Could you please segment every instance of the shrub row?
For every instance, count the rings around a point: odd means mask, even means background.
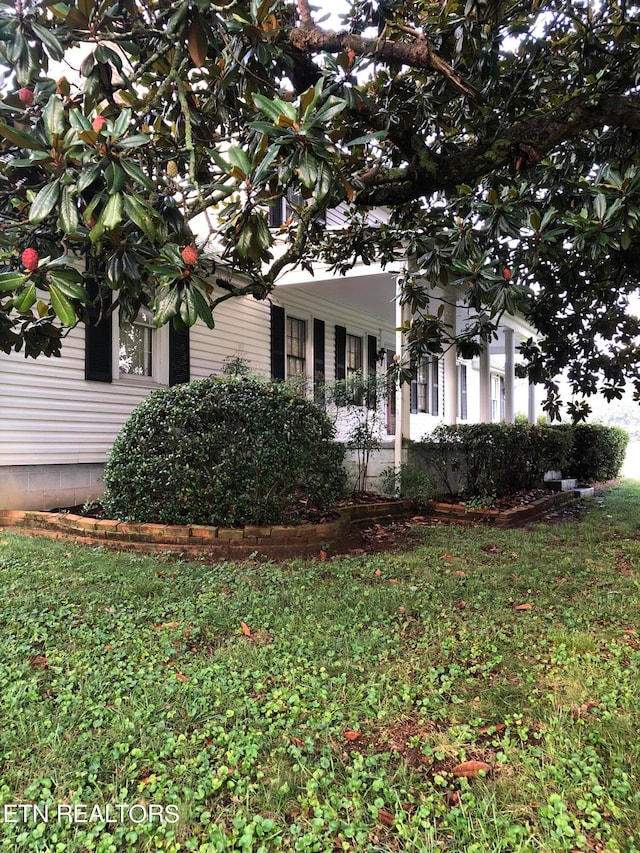
[[[423,441],[410,447],[410,461],[427,471],[433,479],[441,484],[442,490],[455,494],[462,493],[471,497],[497,497],[538,486],[546,471],[555,470],[581,481],[611,479],[618,475],[624,459],[628,436],[623,429],[598,425],[554,425],[502,424],[440,425]]]
[[[115,441],[105,472],[105,509],[113,519],[170,524],[208,524],[228,526],[251,524],[281,523],[293,520],[301,509],[326,512],[344,489],[344,447],[334,442],[334,426],[321,408],[282,385],[247,379],[206,379],[152,392],[134,411]]]

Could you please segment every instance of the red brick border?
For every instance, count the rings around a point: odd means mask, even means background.
[[[146,524],[113,520],[98,520],[68,513],[8,510],[0,510],[0,527],[15,527],[31,533],[61,538],[71,538],[84,543],[138,551],[202,554],[208,557],[241,559],[256,554],[279,558],[317,555],[322,549],[332,553],[342,553],[362,544],[360,531],[370,523],[394,522],[412,513],[412,504],[407,501],[390,501],[373,504],[356,505],[340,509],[336,520],[319,524],[246,526],[242,528],[224,528],[219,526]]]
[[[242,559],[254,554],[280,559],[298,556],[314,556],[322,550],[332,553],[342,553],[362,545],[361,531],[371,524],[397,521],[402,518],[410,517],[414,510],[410,501],[390,501],[371,504],[359,504],[340,509],[336,520],[319,524],[246,526],[242,528],[226,528],[215,526],[146,524],[113,520],[98,520],[68,513],[9,510],[0,510],[0,528],[15,527],[33,534],[72,539],[84,543],[152,553],[162,552],[183,553],[217,559]],[[505,528],[522,525],[535,520],[554,507],[576,499],[572,491],[551,494],[527,505],[503,511],[492,509],[468,509],[464,506],[433,501],[427,503],[426,510],[433,519],[458,524],[483,523]]]
[[[455,523],[483,523],[505,528],[520,526],[539,519],[542,515],[557,506],[576,500],[576,496],[572,491],[552,493],[528,504],[511,508],[507,510],[487,509],[476,509],[468,508],[463,505],[429,501],[427,505],[428,511],[434,518]]]

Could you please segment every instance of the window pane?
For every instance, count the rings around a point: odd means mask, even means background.
[[[348,334],[346,338],[346,369],[347,375],[351,375],[356,372],[362,370],[362,338]]]
[[[152,377],[153,373],[153,351],[152,347],[153,335],[153,312],[149,309],[142,306],[134,323],[122,322],[120,326],[119,365],[119,370],[121,374]]]
[[[291,317],[287,317],[287,376],[298,376],[305,375],[306,359],[306,321]]]

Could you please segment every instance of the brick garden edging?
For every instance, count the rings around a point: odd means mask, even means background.
[[[427,509],[430,515],[437,519],[454,523],[482,523],[489,524],[504,528],[519,526],[539,519],[543,514],[556,507],[577,500],[577,495],[572,491],[566,492],[555,492],[523,506],[517,506],[507,510],[489,509],[478,509],[468,508],[463,505],[432,501],[427,502]]]
[[[280,558],[317,555],[321,549],[331,553],[341,553],[362,545],[361,530],[371,524],[392,523],[410,515],[413,507],[409,501],[387,501],[373,504],[361,504],[340,508],[337,519],[320,524],[246,526],[242,528],[229,528],[201,525],[171,525],[124,522],[110,519],[98,520],[68,513],[9,510],[0,510],[0,527],[15,527],[30,533],[75,540],[84,543],[145,552],[162,552],[200,554],[216,558],[242,559],[257,553],[269,557]]]

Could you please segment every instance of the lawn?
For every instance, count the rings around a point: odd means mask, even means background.
[[[453,527],[418,528],[413,547],[398,552],[310,561],[204,564],[112,553],[107,550],[0,532],[1,633],[0,640],[0,849],[34,851],[350,851],[639,851],[640,843],[640,482],[626,481],[603,498],[591,501],[581,520],[520,531]]]

